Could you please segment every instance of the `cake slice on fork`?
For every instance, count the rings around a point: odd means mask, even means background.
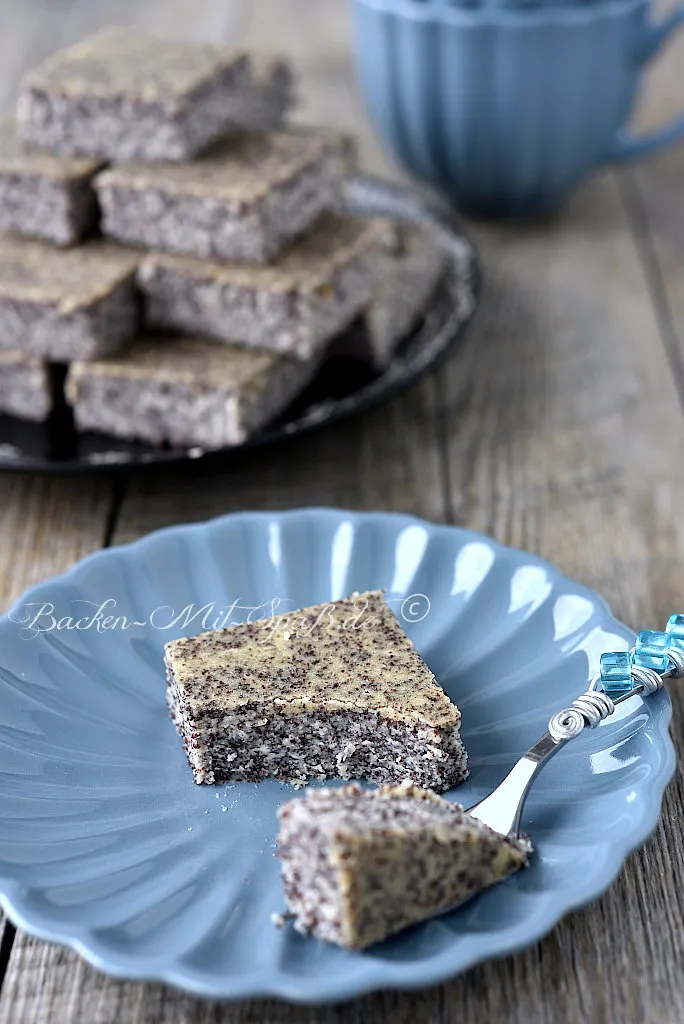
[[[281,828],[278,840],[285,899],[297,930],[350,949],[363,949],[411,925],[452,908],[526,865],[532,848],[526,838],[503,836],[469,815],[460,806],[408,783],[369,792],[354,784],[337,789],[317,789],[284,804],[279,811]]]

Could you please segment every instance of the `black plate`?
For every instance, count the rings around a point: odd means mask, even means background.
[[[351,211],[365,215],[386,215],[424,223],[434,232],[436,243],[447,250],[448,267],[420,323],[399,348],[391,366],[381,374],[374,373],[362,362],[349,358],[330,358],[323,366],[315,380],[278,420],[251,437],[240,449],[281,441],[335,422],[386,401],[414,383],[456,347],[476,307],[480,289],[480,274],[473,248],[449,210],[416,196],[410,191],[370,177],[358,177],[348,185],[347,204]],[[219,453],[198,448],[160,448],[145,443],[124,441],[93,433],[76,434],[69,410],[61,405],[46,423],[38,424],[0,415],[0,469],[44,472],[87,471],[196,460],[236,451],[235,447]]]

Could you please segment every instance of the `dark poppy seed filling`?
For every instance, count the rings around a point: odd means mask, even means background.
[[[398,783],[408,778],[423,786],[443,790],[464,780],[467,774],[467,758],[459,733],[461,715],[437,682],[378,591],[173,642],[165,647],[169,711],[182,737],[197,783],[216,783],[231,780],[255,781],[267,777],[300,782],[313,778],[362,778],[379,783]]]

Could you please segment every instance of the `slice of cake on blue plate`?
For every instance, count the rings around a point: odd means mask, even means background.
[[[408,778],[427,787],[443,791],[467,776],[467,756],[460,737],[460,711],[448,698],[378,591],[170,642],[165,646],[169,709],[183,740],[196,783],[214,783],[229,780],[257,780],[271,776],[300,783],[308,779],[361,778],[380,783],[398,783]]]

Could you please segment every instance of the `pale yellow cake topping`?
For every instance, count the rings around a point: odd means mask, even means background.
[[[461,719],[457,707],[451,703],[385,603],[381,592],[372,592],[336,602],[170,642],[166,647],[166,660],[184,706],[195,717],[205,714],[229,714],[248,705],[268,705],[283,713],[322,711],[373,711],[388,719],[417,723],[436,728],[457,725]]]

